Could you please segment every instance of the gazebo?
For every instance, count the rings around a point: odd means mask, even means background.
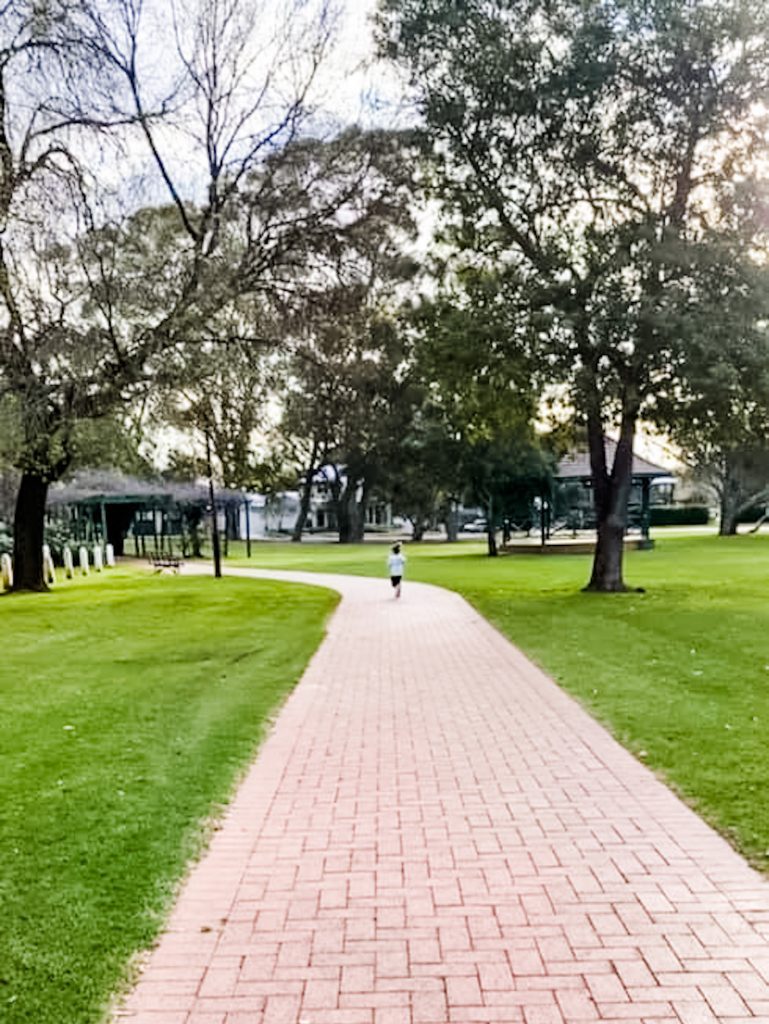
[[[592,489],[593,484],[589,453],[585,448],[578,448],[566,454],[558,463],[549,484],[539,496],[534,498],[534,507],[539,517],[539,543],[532,543],[527,530],[527,540],[518,542],[506,537],[501,549],[508,553],[588,553],[594,550],[594,540],[588,536],[579,536],[580,531],[595,530],[596,522]],[[626,542],[640,548],[649,548],[654,545],[649,535],[653,489],[665,504],[671,500],[674,482],[669,470],[634,454],[628,522],[629,530],[639,530],[639,536]],[[605,437],[606,464],[612,465],[616,450],[616,442]],[[553,540],[553,535],[566,530],[572,535]]]
[[[653,486],[664,487],[671,495],[674,482],[669,470],[634,453],[632,465],[632,489],[629,503],[630,525],[639,528],[643,539],[649,542],[650,511]],[[592,506],[592,474],[589,453],[586,449],[578,449],[567,454],[559,461],[554,478],[556,487],[560,492],[562,506],[568,502],[562,499],[571,487],[573,498],[581,498],[572,505],[573,512],[586,512],[578,526],[587,527],[594,525]],[[616,442],[609,438],[605,438],[605,448],[607,464],[612,465],[616,450]],[[579,488],[583,492],[574,494],[574,488]]]

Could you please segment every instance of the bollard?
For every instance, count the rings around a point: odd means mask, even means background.
[[[6,553],[0,556],[0,577],[2,580],[2,585],[3,589],[10,590],[13,585],[13,573],[12,560],[10,555]]]
[[[43,573],[46,584],[56,584],[56,576],[54,564],[49,545],[44,543],[43,548]]]

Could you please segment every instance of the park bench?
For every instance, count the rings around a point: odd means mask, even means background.
[[[163,555],[151,555],[149,559],[150,564],[153,568],[155,573],[162,573],[166,571],[176,573],[178,573],[183,563],[181,559],[173,556]]]

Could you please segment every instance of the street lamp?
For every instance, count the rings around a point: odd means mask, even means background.
[[[214,566],[214,576],[219,579],[222,575],[221,566],[221,557],[218,528],[218,519],[215,498],[210,435],[206,429],[205,435],[206,441],[206,451],[209,499],[212,515],[212,543]]]

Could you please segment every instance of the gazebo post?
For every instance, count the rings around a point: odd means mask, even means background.
[[[544,549],[547,539],[546,516],[545,506],[546,508],[546,500],[543,494],[540,497],[540,524],[541,544]]]
[[[641,495],[642,499],[641,508],[641,532],[644,540],[648,541],[650,537],[650,500],[651,478],[645,475],[641,480]]]
[[[246,550],[247,558],[251,559],[251,545],[250,522],[250,500],[246,497],[244,498],[245,514],[246,546]]]

